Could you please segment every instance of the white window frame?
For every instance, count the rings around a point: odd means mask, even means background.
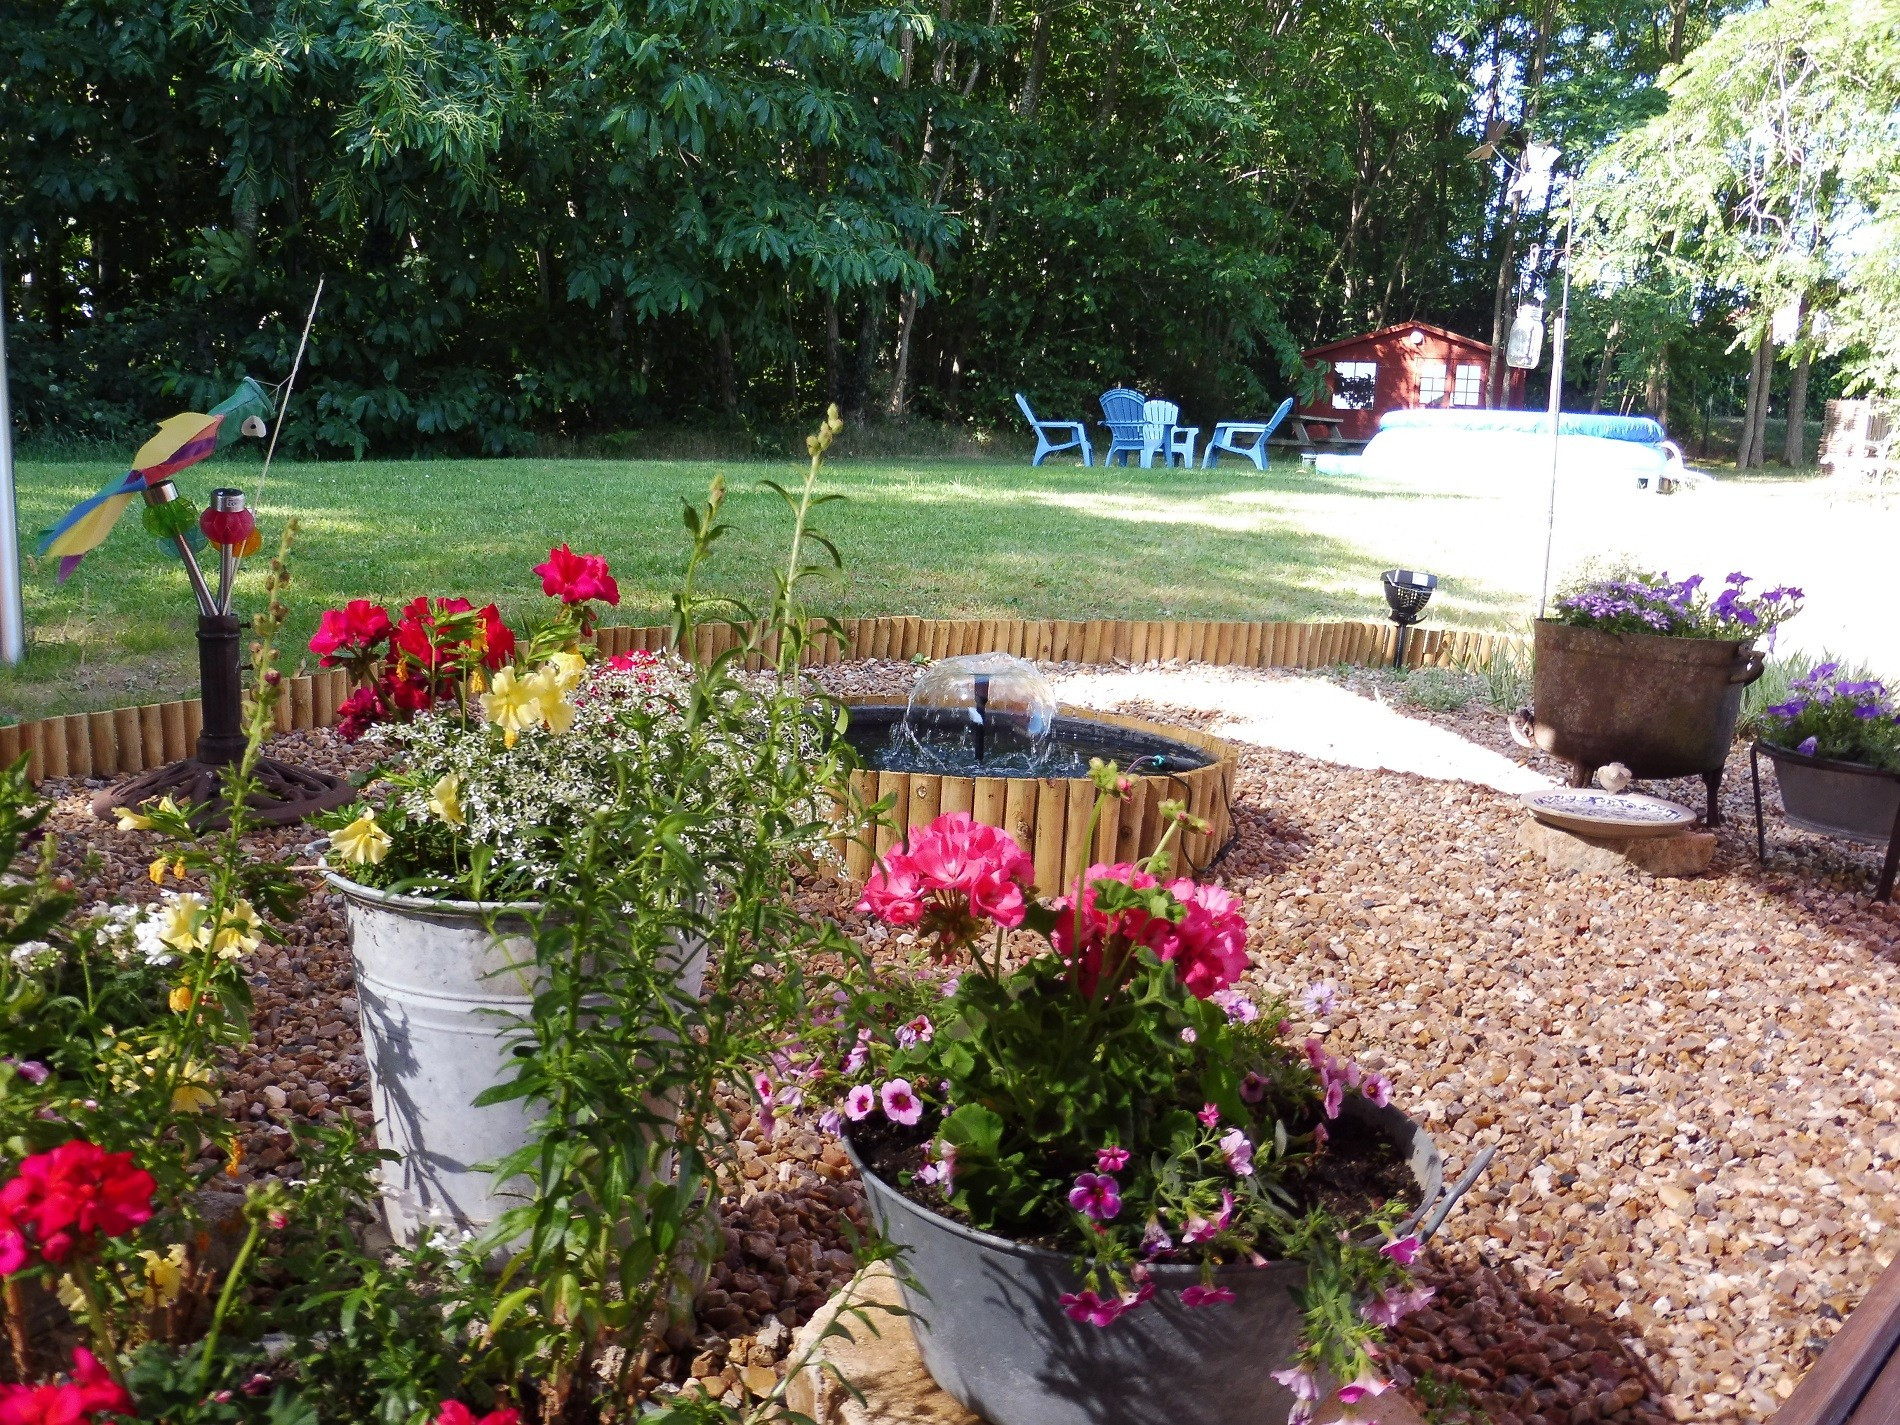
[[[1442,405],[1450,388],[1449,364],[1444,358],[1416,361],[1415,368],[1418,374],[1418,402],[1421,407],[1432,407]]]
[[[1485,373],[1484,365],[1477,363],[1460,363],[1455,370],[1452,391],[1452,406],[1463,408],[1482,407]]]
[[[1334,384],[1332,402],[1333,408],[1339,410],[1372,409],[1376,403],[1376,390],[1378,363],[1370,361],[1342,361],[1334,363]],[[1340,391],[1339,382],[1342,378],[1349,380],[1363,379],[1372,382],[1374,389],[1362,400],[1354,399],[1350,394]]]

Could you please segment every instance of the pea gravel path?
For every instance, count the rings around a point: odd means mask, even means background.
[[[1256,989],[1289,996],[1331,980],[1340,1000],[1328,1019],[1298,1025],[1394,1077],[1401,1104],[1428,1121],[1455,1172],[1485,1143],[1500,1156],[1447,1226],[1426,1269],[1441,1298],[1407,1325],[1394,1362],[1451,1421],[1480,1406],[1496,1425],[1768,1417],[1900,1245],[1895,1192],[1900,1080],[1900,911],[1870,904],[1872,854],[1770,823],[1777,854],[1758,871],[1746,818],[1746,758],[1731,763],[1725,827],[1711,873],[1694,881],[1554,876],[1514,843],[1519,814],[1510,796],[1472,783],[1328,762],[1271,747],[1246,747],[1237,794],[1238,838],[1217,872],[1246,902]],[[751,1127],[728,1207],[728,1252],[700,1306],[698,1331],[679,1333],[655,1374],[739,1399],[784,1351],[785,1334],[846,1276],[841,1229],[862,1210],[836,1150],[799,1125],[767,1143]],[[234,1063],[225,1110],[251,1123],[243,1174],[292,1173],[281,1126],[292,1118],[365,1118],[366,1094],[340,911],[318,896],[283,946],[255,958],[259,1045]],[[149,838],[86,818],[82,785],[51,783],[67,860],[90,895],[148,899]],[[1126,705],[1240,737],[1206,688],[1231,683],[1234,710],[1282,696],[1262,686],[1290,675],[1195,668],[1193,707],[1166,706],[1182,669],[1147,667],[1097,691]],[[1555,769],[1512,748],[1495,712],[1414,714],[1545,776]],[[849,664],[824,670],[837,691],[901,693],[916,672],[906,664]],[[317,766],[359,761],[324,734],[295,734],[278,749]],[[814,887],[812,905],[857,922],[834,894]],[[1650,788],[1700,805],[1686,786]]]

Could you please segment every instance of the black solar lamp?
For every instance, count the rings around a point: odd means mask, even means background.
[[[1382,581],[1391,619],[1398,627],[1397,647],[1393,667],[1404,666],[1407,629],[1420,621],[1438,583],[1438,576],[1420,571],[1394,569],[1383,572]]]

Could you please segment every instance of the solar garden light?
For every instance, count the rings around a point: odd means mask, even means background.
[[[1404,665],[1408,628],[1420,621],[1438,582],[1436,574],[1395,568],[1382,573],[1382,582],[1392,621],[1398,626],[1397,644],[1393,666],[1397,668]]]

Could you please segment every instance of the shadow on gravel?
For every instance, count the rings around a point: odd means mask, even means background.
[[[1661,1386],[1647,1366],[1629,1351],[1614,1324],[1593,1310],[1527,1286],[1508,1265],[1494,1269],[1466,1249],[1432,1248],[1414,1265],[1417,1278],[1437,1291],[1431,1305],[1405,1319],[1394,1333],[1397,1364],[1415,1380],[1410,1393],[1442,1425],[1581,1425],[1587,1421],[1610,1425],[1659,1425],[1666,1420]]]

